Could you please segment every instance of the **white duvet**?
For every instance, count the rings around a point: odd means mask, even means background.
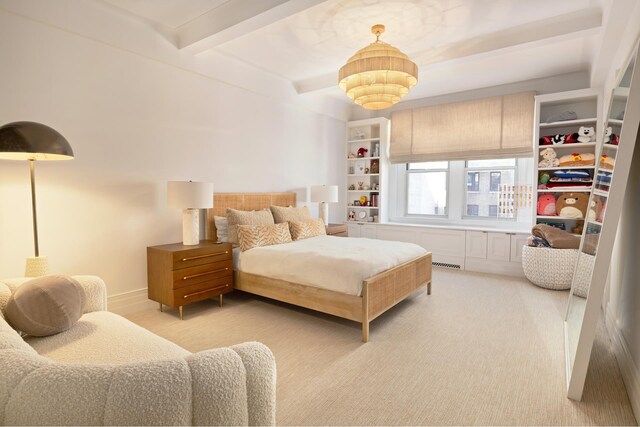
[[[361,295],[363,280],[381,272],[427,253],[425,249],[417,245],[410,243],[361,238],[349,238],[330,236],[320,236],[284,244],[254,248],[244,252],[238,252],[235,267],[238,271],[312,286],[353,295]]]

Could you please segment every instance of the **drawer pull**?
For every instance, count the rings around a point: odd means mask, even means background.
[[[213,257],[223,255],[223,253],[217,253],[215,254],[210,254],[202,255],[191,257],[186,257],[181,259],[182,262],[184,262],[199,259],[210,257]],[[228,254],[229,252],[230,251],[225,251],[224,254]]]
[[[216,287],[193,293],[184,295],[183,298],[186,299],[193,296],[199,295],[205,293],[221,288],[225,288],[229,286],[229,284],[224,284],[226,285]]]
[[[183,277],[182,280],[187,280],[192,278],[199,277],[215,273],[224,271],[228,271],[228,267],[226,268],[224,268],[206,272],[192,275],[186,276]]]

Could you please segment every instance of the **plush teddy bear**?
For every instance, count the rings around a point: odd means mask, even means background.
[[[568,193],[564,193],[557,199],[556,208],[557,213],[561,218],[584,219],[587,211],[588,203],[588,193],[575,193],[572,192]]]
[[[587,215],[587,219],[592,221],[596,220],[599,216],[602,209],[602,202],[599,196],[593,196],[592,201],[591,199],[589,209]]]
[[[619,140],[619,136],[613,133],[612,128],[613,127],[607,127],[605,131],[604,142],[610,144],[614,145],[618,145]]]
[[[559,166],[560,162],[554,149],[549,147],[541,151],[540,155],[543,159],[539,162],[538,166],[542,168],[555,167]]]
[[[578,135],[578,141],[582,143],[596,142],[595,141],[595,128],[593,127],[588,127],[582,126],[579,128]]]
[[[555,197],[551,194],[543,194],[539,196],[537,203],[537,211],[538,215],[551,216],[556,216],[556,201]]]

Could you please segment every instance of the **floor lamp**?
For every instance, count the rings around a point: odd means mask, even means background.
[[[40,256],[39,250],[37,220],[35,174],[35,160],[69,160],[74,158],[73,151],[69,143],[60,133],[45,125],[34,122],[23,121],[10,123],[0,127],[0,159],[17,160],[28,160],[30,165],[32,211],[34,242],[35,256],[27,258],[25,276],[34,277],[48,274],[49,268],[46,256]]]

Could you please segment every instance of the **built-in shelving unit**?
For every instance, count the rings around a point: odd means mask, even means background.
[[[390,134],[390,122],[386,117],[347,122],[346,155],[346,209],[345,216],[348,223],[375,223],[382,222],[385,214],[384,203],[386,203],[385,194],[388,189],[388,179],[387,175],[388,159],[387,153]]]
[[[537,188],[534,200],[538,201],[541,197],[545,197],[543,205],[550,205],[549,195],[556,200],[566,193],[575,193],[581,205],[585,205],[588,214],[588,201],[596,182],[596,171],[604,134],[602,115],[601,95],[599,91],[594,89],[580,90],[536,96],[535,115],[534,150],[536,156],[534,168],[534,177]],[[575,234],[580,233],[585,219],[562,217],[559,212],[550,213],[551,207],[539,213],[536,202],[534,208],[534,224],[545,223],[559,227]],[[595,128],[595,135],[590,142],[574,142],[558,144],[542,144],[541,137],[557,135],[571,135],[577,133],[582,126]],[[554,149],[557,159],[563,163],[557,166],[541,165],[543,151],[549,148]],[[572,110],[577,115],[576,119],[561,121],[549,121],[552,116]],[[575,173],[574,181],[563,181],[562,172]],[[582,172],[582,179],[576,173]],[[574,141],[575,134],[569,140]],[[580,178],[585,183],[580,185]],[[582,154],[584,158],[577,157]],[[608,150],[614,151],[615,147]]]

